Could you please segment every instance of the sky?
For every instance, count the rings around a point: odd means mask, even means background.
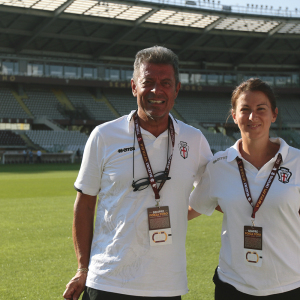
[[[232,5],[247,6],[247,4],[251,5],[251,4],[260,6],[262,5],[266,6],[267,5],[268,7],[273,6],[273,9],[277,9],[281,6],[283,10],[287,7],[291,10],[295,10],[297,7],[299,12],[300,8],[300,1],[298,0],[284,0],[286,1],[278,0],[220,0],[221,5]]]

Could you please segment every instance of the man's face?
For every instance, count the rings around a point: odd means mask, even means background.
[[[149,120],[161,121],[168,120],[168,115],[174,104],[180,88],[180,82],[176,86],[174,70],[172,65],[164,64],[143,63],[140,67],[139,75],[136,81],[132,80],[131,81],[133,95],[137,98],[138,110],[138,114],[141,119],[151,121]]]

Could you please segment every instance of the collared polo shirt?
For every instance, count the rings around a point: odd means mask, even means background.
[[[270,140],[281,145],[278,153],[281,153],[283,160],[271,187],[263,203],[256,214],[255,225],[263,228],[263,262],[262,267],[249,266],[244,263],[244,239],[243,231],[245,225],[251,225],[251,216],[253,209],[246,198],[236,160],[237,155],[243,160],[246,173],[252,197],[255,204],[265,184],[274,165],[277,154],[259,170],[243,158],[239,152],[238,147],[241,140],[237,141],[235,145],[225,151],[217,153],[208,165],[200,183],[193,192],[190,199],[190,206],[199,213],[211,215],[218,204],[224,213],[221,237],[222,244],[220,252],[218,273],[221,280],[232,285],[238,290],[244,293],[256,296],[263,296],[285,292],[300,287],[300,219],[299,215],[300,201],[300,151],[287,145],[283,139],[272,139]]]
[[[160,192],[162,206],[169,206],[172,232],[173,244],[154,247],[150,247],[148,228],[147,209],[156,205],[153,189],[149,187],[141,191],[134,192],[132,186],[134,167],[134,180],[148,177],[136,137],[134,145],[134,126],[132,114],[98,126],[91,134],[86,144],[81,167],[75,184],[75,188],[85,194],[99,196],[96,221],[92,244],[88,276],[86,285],[95,289],[124,294],[140,296],[175,296],[187,293],[187,286],[185,244],[187,225],[188,199],[193,186],[198,183],[207,163],[212,157],[207,141],[200,131],[175,119],[171,116],[175,131],[175,147],[169,175],[171,179],[167,181]],[[141,128],[142,135],[152,168],[154,173],[164,171],[171,145],[167,130],[157,137]]]

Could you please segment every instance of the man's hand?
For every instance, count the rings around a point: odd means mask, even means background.
[[[93,234],[93,229],[95,206],[97,197],[88,195],[78,192],[74,207],[73,235],[73,239],[75,251],[78,263],[78,269],[87,269],[89,264],[90,253]],[[70,300],[78,300],[85,287],[87,273],[82,271],[77,271],[76,275],[74,276],[66,286],[66,289],[63,295],[64,298]]]
[[[93,232],[93,227],[95,207],[97,197],[88,195],[78,192],[74,207],[74,213],[73,228],[72,232],[75,251],[78,263],[78,270],[74,277],[70,281],[66,286],[66,289],[63,295],[64,298],[70,300],[78,300],[85,287],[87,277],[87,273],[79,270],[87,269],[89,262]]]
[[[79,272],[76,273],[76,274],[70,281],[66,286],[66,289],[64,293],[63,292],[63,296],[65,299],[74,300],[78,300],[81,294],[85,288],[86,279],[87,277],[87,273]]]

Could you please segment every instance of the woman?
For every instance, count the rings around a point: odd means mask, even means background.
[[[215,299],[245,300],[260,297],[264,299],[300,299],[300,218],[299,214],[300,202],[300,151],[287,145],[281,138],[272,139],[268,137],[271,123],[275,122],[278,112],[274,95],[271,88],[259,79],[249,79],[235,89],[231,100],[232,108],[231,114],[241,133],[241,139],[237,141],[235,145],[222,152],[217,153],[207,166],[201,182],[192,193],[190,200],[189,220],[201,214],[211,215],[215,208],[219,205],[224,214],[223,218],[219,264],[214,275],[215,289]]]

